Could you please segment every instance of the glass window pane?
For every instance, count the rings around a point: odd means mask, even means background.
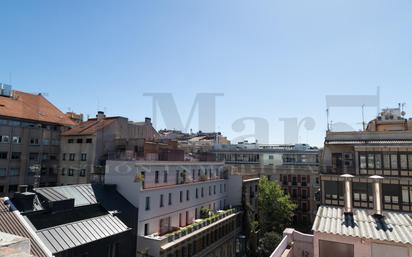
[[[362,169],[366,169],[366,157],[363,153],[361,156],[360,154],[360,168]]]
[[[401,169],[406,170],[407,170],[408,166],[407,168],[407,155],[405,154],[401,154],[400,157],[400,161]]]
[[[409,201],[409,191],[407,186],[403,186],[402,189],[402,199],[403,203],[407,203],[408,205]]]
[[[374,163],[375,163],[374,158],[374,154],[368,154],[368,169],[373,169],[375,168]]]
[[[376,154],[375,157],[375,165],[376,169],[381,169],[382,167],[382,161],[381,157],[382,158],[381,154]]]
[[[391,157],[391,169],[398,169],[398,163],[397,156],[396,154],[392,154]]]
[[[388,154],[384,154],[383,157],[384,157],[383,162],[385,170],[386,169],[390,169],[390,155]]]

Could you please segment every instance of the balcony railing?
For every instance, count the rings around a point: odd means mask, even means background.
[[[169,243],[191,234],[203,228],[218,222],[227,217],[240,211],[240,208],[233,208],[231,209],[219,211],[210,217],[202,219],[199,219],[195,222],[191,224],[184,227],[179,228],[179,230],[173,232],[167,233],[161,236],[156,233],[151,235],[145,236],[145,238],[150,239],[161,241],[165,243]]]
[[[354,167],[341,167],[325,166],[321,166],[320,169],[321,174],[337,174],[341,175],[342,174],[355,174],[356,172]]]

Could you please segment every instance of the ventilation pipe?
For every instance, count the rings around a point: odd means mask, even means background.
[[[372,186],[373,188],[374,210],[374,215],[380,217],[384,216],[383,215],[382,196],[382,183],[383,177],[376,175],[372,176],[371,176],[368,178],[373,180]]]
[[[349,174],[344,174],[340,176],[340,177],[344,179],[344,213],[347,214],[351,214],[353,213],[352,196],[352,180],[354,176]]]

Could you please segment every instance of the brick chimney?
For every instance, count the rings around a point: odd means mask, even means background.
[[[98,111],[96,116],[97,120],[101,120],[105,118],[106,117],[103,111]]]

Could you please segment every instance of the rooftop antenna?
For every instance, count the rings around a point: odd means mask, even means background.
[[[327,121],[327,131],[330,131],[329,120],[329,108],[326,109]]]
[[[401,113],[402,117],[406,115],[405,108],[406,103],[402,103],[401,106]]]
[[[364,114],[365,104],[363,104],[362,107],[362,123],[363,131],[365,131],[365,115]]]

